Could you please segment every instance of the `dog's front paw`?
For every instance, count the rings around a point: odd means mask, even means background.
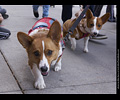
[[[56,71],[60,71],[62,69],[59,67],[55,67],[54,70]]]
[[[71,49],[74,51],[76,48],[76,46],[75,45],[71,45]]]
[[[54,69],[54,71],[60,71],[61,69],[61,65],[56,65]]]
[[[82,50],[86,53],[90,52],[87,50],[89,49],[87,49]]]
[[[36,89],[44,89],[46,86],[44,82],[44,81],[37,80],[37,82],[36,80],[34,85]]]

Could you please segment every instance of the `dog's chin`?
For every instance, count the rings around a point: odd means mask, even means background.
[[[43,76],[47,76],[48,74],[48,72],[42,72],[41,73]]]

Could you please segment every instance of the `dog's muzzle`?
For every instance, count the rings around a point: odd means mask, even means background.
[[[96,37],[97,33],[96,32],[93,33]]]
[[[90,34],[94,37],[95,37],[99,34],[95,32],[92,34]]]
[[[48,67],[47,66],[43,66],[39,69],[41,70],[41,74],[44,76],[47,76],[48,74]]]

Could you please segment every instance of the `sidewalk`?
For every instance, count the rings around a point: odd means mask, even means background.
[[[27,64],[27,60],[28,60],[26,51],[23,48],[18,41],[16,36],[18,31],[22,31],[27,33],[28,31],[32,26],[38,19],[33,17],[32,6],[30,5],[3,5],[2,7],[6,9],[9,15],[9,18],[3,21],[2,25],[7,28],[10,29],[12,34],[9,39],[5,40],[0,40],[0,94],[55,94],[72,94],[95,94],[99,93],[102,94],[115,94],[116,92],[116,23],[112,23],[108,22],[104,25],[101,31],[102,34],[105,34],[109,37],[106,40],[94,41],[89,42],[89,53],[85,53],[81,50],[83,50],[83,42],[85,41],[81,40],[77,41],[77,47],[75,51],[70,50],[70,43],[67,43],[67,45],[63,55],[62,64],[62,70],[59,72],[54,72],[51,67],[51,71],[47,77],[44,77],[45,81],[47,87],[43,90],[37,90],[33,87],[34,79],[29,68]],[[49,16],[57,19],[61,24],[62,26],[61,13],[62,11],[61,6],[58,5],[54,8],[50,8],[49,15]],[[78,11],[80,7],[76,6],[73,9],[73,19],[74,17],[74,13]],[[42,16],[42,7],[40,7],[39,9],[40,19]],[[101,15],[105,14],[105,9],[106,5],[102,11]]]

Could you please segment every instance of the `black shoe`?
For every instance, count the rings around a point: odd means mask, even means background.
[[[35,17],[38,18],[39,16],[39,15],[38,11],[33,11]]]
[[[108,19],[108,22],[116,22],[116,21],[115,17],[114,19]]]
[[[6,14],[5,14],[1,16],[5,19],[6,19],[10,16]]]
[[[90,39],[97,39],[98,40],[105,39],[109,38],[105,35],[99,34],[96,36],[90,36]]]

